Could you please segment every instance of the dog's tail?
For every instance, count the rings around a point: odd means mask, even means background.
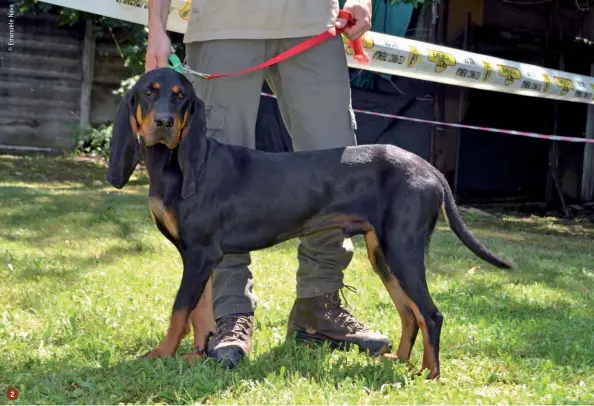
[[[497,267],[503,269],[513,269],[512,264],[499,258],[486,248],[468,228],[464,222],[459,212],[452,192],[447,181],[443,176],[439,176],[443,185],[445,194],[442,209],[451,229],[454,233],[462,242],[469,249],[480,258]]]

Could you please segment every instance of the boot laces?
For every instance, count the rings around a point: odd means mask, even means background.
[[[221,341],[232,341],[236,339],[241,339],[243,340],[248,339],[252,323],[250,315],[246,314],[242,314],[238,315],[223,316],[217,323],[217,336],[221,337]]]
[[[342,306],[342,302],[338,292],[338,291],[326,295],[328,301],[326,306],[328,310],[327,313],[328,317],[333,318],[339,322],[341,326],[347,329],[351,333],[365,332],[369,331],[364,325],[345,308]],[[352,292],[357,292],[356,288],[345,284],[345,288],[346,288]],[[350,307],[347,302],[344,294],[341,288],[340,293],[343,298],[346,306]]]

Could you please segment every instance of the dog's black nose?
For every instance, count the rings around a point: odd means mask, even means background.
[[[156,119],[155,121],[157,128],[171,128],[173,125],[173,119],[169,118],[166,118],[162,119]]]

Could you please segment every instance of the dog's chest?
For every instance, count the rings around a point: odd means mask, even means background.
[[[150,211],[154,222],[159,224],[166,229],[169,234],[175,239],[177,240],[179,237],[178,223],[175,215],[173,211],[166,207],[162,200],[156,197],[149,197],[149,203]]]

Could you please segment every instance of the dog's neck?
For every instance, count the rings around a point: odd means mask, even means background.
[[[172,150],[161,144],[157,144],[152,147],[144,147],[143,151],[149,178],[149,196],[156,197],[160,199],[166,204],[171,201],[178,201],[182,195],[183,185],[192,182],[196,184],[191,187],[196,191],[206,162],[209,140],[205,137],[198,137],[195,139],[187,139],[188,145],[182,146],[181,145]]]
[[[149,196],[158,198],[166,204],[179,198],[181,191],[182,175],[177,157],[177,149],[173,150],[168,149],[165,145],[158,144],[152,147],[144,147],[144,154],[149,180]]]

